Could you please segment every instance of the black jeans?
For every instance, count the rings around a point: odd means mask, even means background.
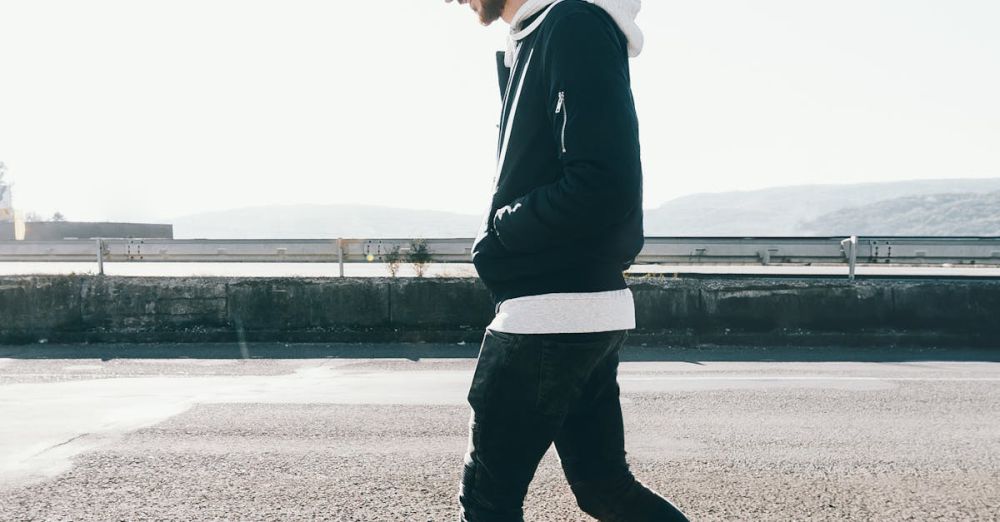
[[[628,330],[588,333],[540,334],[515,334],[486,330],[468,399],[472,409],[469,441],[459,493],[461,521],[523,521],[522,503],[539,462],[554,441],[561,464],[581,510],[602,521],[687,521],[670,502],[641,485],[631,473],[625,459],[623,422],[617,380],[618,354],[628,335]]]

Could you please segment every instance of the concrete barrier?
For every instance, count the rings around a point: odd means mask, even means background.
[[[490,296],[481,282],[473,278],[211,278],[109,277],[71,276],[0,276],[0,344],[104,342],[478,342],[494,313]],[[681,277],[639,276],[629,278],[637,309],[637,329],[630,332],[630,344],[702,345],[706,344],[831,345],[923,345],[1000,347],[1000,279],[886,279],[782,278],[704,276]]]

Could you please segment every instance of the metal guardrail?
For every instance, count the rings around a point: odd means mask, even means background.
[[[1000,266],[1000,237],[852,237],[846,239],[841,237],[648,237],[634,264],[795,265],[848,265],[852,280],[856,264],[884,265],[888,264],[914,266],[971,265]],[[386,262],[386,256],[397,247],[404,258],[411,250],[412,239],[292,239],[240,240],[218,239],[128,239],[107,238],[98,240],[28,241],[0,241],[0,262],[97,262],[102,275],[104,262],[339,263],[342,277],[344,263]],[[431,263],[470,263],[473,239],[424,239]]]

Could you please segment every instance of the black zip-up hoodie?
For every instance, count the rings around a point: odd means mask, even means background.
[[[540,27],[520,42],[512,68],[504,66],[502,53],[497,55],[503,103],[498,150],[498,166],[493,199],[472,248],[472,260],[482,281],[492,294],[497,310],[501,301],[521,296],[560,292],[595,292],[627,288],[623,274],[643,247],[642,179],[637,120],[630,85],[627,39],[609,14],[599,7],[581,0],[563,0],[545,13],[526,19],[524,26],[544,15]]]

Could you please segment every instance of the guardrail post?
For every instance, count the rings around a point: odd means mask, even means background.
[[[844,252],[848,259],[849,267],[849,280],[854,282],[856,271],[857,250],[858,238],[855,234],[850,237],[841,241],[842,248],[846,251]]]
[[[339,269],[339,273],[340,277],[344,277],[344,266],[343,243],[343,239],[338,237],[337,242],[338,255]]]
[[[104,268],[104,261],[103,257],[104,245],[104,240],[100,238],[96,238],[97,255],[98,271],[98,275],[103,276],[105,275]]]

